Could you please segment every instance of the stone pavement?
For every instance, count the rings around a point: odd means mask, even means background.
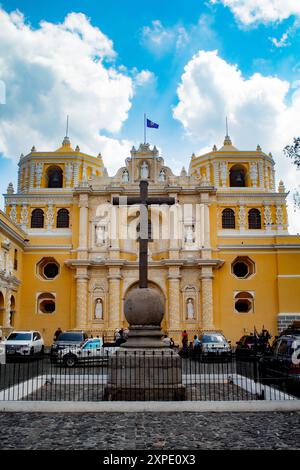
[[[95,413],[0,413],[0,449],[88,450],[92,449],[105,450],[164,450],[239,449],[300,449],[300,412],[289,412],[223,413],[176,413]]]

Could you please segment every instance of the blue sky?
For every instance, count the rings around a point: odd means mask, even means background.
[[[206,150],[214,144],[221,146],[225,131],[225,115],[229,116],[230,135],[238,148],[252,150],[259,143],[266,152],[272,151],[277,164],[277,180],[283,178],[289,190],[293,190],[298,184],[299,175],[282,154],[283,146],[300,133],[297,116],[300,111],[299,85],[300,81],[300,2],[296,0],[259,0],[209,0],[205,1],[195,0],[153,0],[149,2],[113,0],[57,1],[1,0],[0,27],[2,21],[2,49],[0,44],[0,78],[5,82],[7,93],[6,105],[0,105],[0,140],[1,188],[3,193],[10,179],[16,182],[16,165],[20,152],[28,153],[33,144],[41,149],[56,148],[64,136],[65,115],[70,113],[70,135],[74,144],[79,143],[82,149],[95,154],[101,151],[110,173],[114,172],[126,157],[131,144],[138,145],[143,137],[143,112],[160,125],[160,130],[148,130],[148,141],[160,148],[167,163],[177,172],[184,164],[187,168],[191,154]],[[67,49],[59,50],[63,41],[70,42],[68,60],[63,60]],[[94,56],[100,54],[97,71],[94,67]],[[296,220],[291,227],[300,232],[300,223]],[[79,37],[82,51],[73,46]],[[41,20],[53,25],[52,29],[41,25]],[[114,99],[114,86],[118,86],[118,99]],[[84,118],[80,118],[77,108],[84,109]],[[23,14],[25,18],[12,14],[16,9]],[[39,31],[43,33],[42,40],[36,36]]]

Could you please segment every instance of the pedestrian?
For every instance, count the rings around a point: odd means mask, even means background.
[[[162,340],[164,344],[165,344],[169,347],[171,347],[171,339],[166,335],[165,334],[163,339],[164,340]]]
[[[184,351],[186,351],[188,346],[188,335],[185,329],[182,333],[182,347]]]
[[[58,339],[58,338],[62,332],[61,328],[59,327],[58,327],[54,334],[54,341],[57,341]]]

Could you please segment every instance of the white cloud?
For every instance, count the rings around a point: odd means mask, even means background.
[[[276,160],[277,179],[283,178],[288,188],[293,190],[299,183],[299,175],[290,161],[283,155],[282,150],[287,143],[292,142],[293,136],[299,136],[300,89],[294,82],[294,90],[288,82],[272,76],[263,76],[257,72],[246,80],[236,65],[229,64],[218,55],[217,51],[199,51],[189,62],[185,67],[180,84],[177,90],[179,101],[173,112],[174,117],[182,123],[186,132],[199,141],[199,145],[215,144],[216,136],[223,136],[225,132],[225,115],[229,116],[229,132],[235,145],[242,150],[254,150],[259,143],[265,152],[272,152]],[[286,99],[289,91],[292,94],[288,105]],[[300,231],[300,217],[297,230]]]
[[[0,140],[0,150],[6,157],[16,159],[21,152],[25,153],[29,151],[33,144],[40,150],[58,148],[64,134],[66,115],[70,114],[70,135],[74,145],[79,144],[83,151],[94,153],[101,151],[108,166],[113,169],[122,164],[131,143],[106,137],[102,134],[118,132],[127,118],[135,88],[134,78],[129,74],[116,68],[113,61],[116,55],[112,42],[96,27],[92,26],[88,18],[83,13],[70,13],[60,25],[43,21],[36,30],[26,23],[23,16],[20,12],[7,13],[0,7],[0,78],[6,85],[6,105],[1,105]],[[150,79],[149,71],[141,71],[139,81]]]
[[[281,21],[293,15],[296,16],[300,16],[300,4],[299,0],[209,0],[213,4],[222,3],[224,6],[229,7],[232,12],[241,23],[248,25],[258,22],[267,23]]]
[[[179,49],[185,45],[189,40],[189,36],[185,28],[180,25],[176,25],[168,28],[163,25],[160,20],[155,20],[151,22],[151,26],[143,26],[141,34],[141,40],[142,44],[152,52],[158,56],[160,56],[168,52],[173,48]]]

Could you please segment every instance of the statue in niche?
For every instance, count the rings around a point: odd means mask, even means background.
[[[149,169],[148,165],[146,161],[145,160],[141,166],[141,178],[144,179],[148,179],[149,175]]]
[[[195,313],[193,299],[189,298],[187,301],[187,310],[186,308],[187,319],[189,319],[190,320],[195,318]]]
[[[186,227],[185,232],[185,241],[188,243],[193,243],[194,241],[194,236],[193,227],[190,225]]]
[[[99,244],[103,245],[105,243],[106,239],[106,231],[105,226],[101,225],[97,225],[96,228],[96,242],[97,246]]]
[[[126,182],[125,183],[129,182],[129,173],[127,169],[125,169],[122,175],[122,182]]]
[[[97,298],[95,302],[94,317],[94,318],[98,320],[102,320],[103,318],[103,306],[102,299],[98,298]]]
[[[165,182],[166,180],[166,173],[164,169],[161,169],[158,180],[161,182]]]

